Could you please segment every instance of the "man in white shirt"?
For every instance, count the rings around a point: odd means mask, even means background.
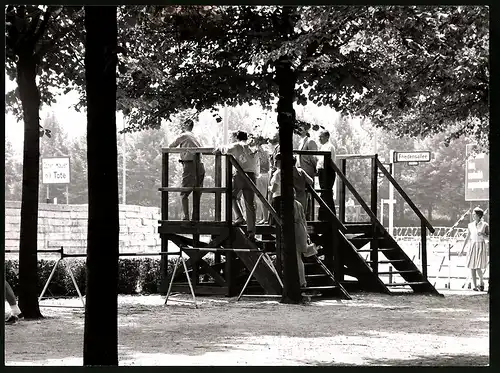
[[[244,218],[237,200],[240,193],[242,192],[245,203],[248,237],[251,241],[255,239],[256,212],[255,199],[255,195],[253,190],[247,182],[246,178],[239,171],[235,171],[233,178],[232,203],[236,219],[233,223],[236,227],[245,223]],[[257,168],[258,164],[258,156],[255,150],[248,145],[248,136],[246,132],[238,131],[236,135],[237,142],[228,145],[214,150],[219,151],[225,154],[231,154],[238,162],[245,173],[255,185],[258,172]]]
[[[333,197],[333,188],[336,176],[336,174],[331,166],[324,163],[326,157],[322,155],[319,155],[317,164],[318,170],[319,183],[322,190],[320,194],[321,197],[332,210],[336,214],[335,203]],[[319,134],[320,151],[329,152],[332,161],[335,162],[336,156],[335,148],[330,141],[330,135],[328,131],[324,130]],[[325,209],[320,206],[318,216],[318,220],[328,220],[328,215]]]
[[[316,174],[317,163],[317,159],[315,155],[300,155],[298,159],[298,166],[306,172],[313,180]],[[302,138],[299,144],[299,150],[318,150],[318,147],[316,143],[310,136],[308,132],[310,128],[310,124],[306,124],[305,127],[301,127],[297,130],[297,134]],[[312,203],[312,197],[308,192],[307,197],[307,202],[306,206],[303,206],[307,217],[311,220],[313,218]]]
[[[193,152],[186,151],[181,153],[179,162],[181,162],[183,166],[182,182],[181,187],[203,187],[203,183],[205,175],[205,170],[204,165],[201,161],[201,154],[198,158]],[[195,123],[190,119],[189,119],[184,122],[182,127],[183,131],[180,136],[175,139],[170,145],[171,148],[177,147],[184,148],[188,148],[201,147],[201,143],[197,137],[192,132]],[[192,191],[180,192],[183,212],[183,220],[189,220],[189,196]],[[201,192],[193,192],[193,207],[196,203],[199,205],[201,197]],[[199,220],[199,216],[193,216],[193,220]]]

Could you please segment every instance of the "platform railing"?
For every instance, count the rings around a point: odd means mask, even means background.
[[[423,277],[427,278],[427,230],[434,234],[434,229],[430,222],[428,221],[402,188],[387,170],[380,161],[377,154],[368,155],[356,154],[336,155],[337,162],[333,162],[330,158],[330,163],[333,170],[340,180],[339,191],[339,218],[342,223],[345,223],[345,207],[346,187],[350,191],[355,199],[370,218],[373,228],[373,238],[377,237],[380,230],[384,231],[385,229],[382,223],[377,218],[378,188],[378,172],[381,171],[415,213],[420,220],[421,226],[420,233],[422,252]],[[370,177],[371,189],[371,196],[370,207],[346,177],[347,165],[347,160],[371,159]],[[378,241],[374,238],[370,243],[371,248],[370,257],[370,261],[375,264],[372,268],[375,273],[378,273]],[[293,152],[296,154],[303,155],[323,156],[326,163],[330,157],[330,153],[325,151],[319,151],[302,150]]]
[[[168,192],[179,192],[191,191],[194,193],[215,193],[215,221],[221,221],[221,195],[226,192],[226,222],[232,223],[232,202],[231,198],[232,188],[232,169],[233,167],[243,175],[247,183],[252,189],[256,196],[270,213],[279,225],[283,224],[278,214],[246,174],[233,156],[229,154],[223,154],[219,152],[214,152],[215,148],[162,148],[162,186],[158,189],[162,194],[162,215],[161,213],[162,220],[168,220]],[[178,154],[188,152],[195,154],[195,164],[200,164],[200,155],[209,155],[215,157],[214,178],[216,187],[180,187],[168,186],[169,174],[169,154]],[[226,185],[222,187],[222,164],[221,160],[222,156],[226,157]],[[198,216],[200,205],[199,201],[193,198],[193,215]]]
[[[216,221],[220,221],[221,194],[226,192],[226,221],[228,225],[232,224],[232,168],[235,168],[244,175],[245,179],[264,206],[278,223],[278,227],[282,225],[280,217],[246,174],[233,156],[225,154],[226,160],[226,187],[221,186],[221,153],[214,152],[214,148],[164,148],[162,161],[163,171],[161,193],[162,191],[162,220],[168,220],[168,192],[192,191],[194,193],[216,193]],[[318,157],[323,156],[326,164],[330,164],[332,170],[337,176],[339,180],[339,223],[345,223],[345,205],[346,187],[350,191],[357,202],[370,218],[373,228],[373,238],[370,244],[371,248],[370,259],[373,264],[372,270],[378,274],[378,241],[379,231],[385,231],[383,224],[377,219],[378,185],[378,174],[380,170],[420,219],[421,223],[421,235],[423,274],[427,278],[427,228],[432,234],[435,230],[430,223],[423,215],[413,202],[379,160],[377,154],[369,155],[354,154],[348,155],[337,155],[337,162],[332,161],[330,152],[322,151],[294,150],[294,155],[309,155]],[[200,156],[206,154],[216,157],[215,177],[216,187],[190,187],[186,188],[176,187],[168,187],[168,167],[169,153],[183,153],[187,151],[194,153],[199,162]],[[371,159],[370,177],[371,191],[370,207],[346,177],[347,161],[353,159]],[[199,210],[200,206],[199,199],[193,198],[193,212],[195,216],[199,216]],[[166,244],[162,239],[162,251],[167,251]],[[321,189],[315,189],[316,192],[321,192]]]
[[[389,172],[377,158],[376,160],[376,167],[381,170],[384,175],[394,187],[405,201],[410,207],[418,217],[420,219],[421,227],[420,233],[421,237],[422,259],[422,273],[425,279],[427,279],[427,230],[434,234],[435,230],[431,223],[426,219],[418,208],[406,193]]]

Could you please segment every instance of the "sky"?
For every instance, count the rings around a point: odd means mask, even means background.
[[[57,98],[57,103],[49,107],[45,106],[41,109],[40,117],[42,121],[50,112],[54,112],[60,123],[63,127],[70,137],[79,137],[84,135],[86,131],[86,113],[77,111],[71,108],[78,100],[78,93],[74,90],[65,95],[62,95]],[[5,138],[11,141],[18,156],[22,153],[23,146],[24,130],[24,125],[22,121],[18,122],[14,115],[7,113],[5,115]],[[5,77],[5,91],[8,92],[17,87],[17,84],[9,79],[7,75]],[[120,129],[122,118],[121,113],[117,113],[117,125]]]

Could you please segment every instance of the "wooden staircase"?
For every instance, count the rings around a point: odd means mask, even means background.
[[[349,241],[352,245],[346,245],[345,249],[351,252],[351,256],[354,256],[354,250],[365,263],[363,274],[360,273],[359,266],[354,266],[356,270],[345,273],[353,277],[364,276],[368,267],[371,271],[373,276],[382,282],[388,292],[412,291],[416,293],[425,293],[439,295],[438,291],[434,287],[423,275],[420,270],[388,232],[384,229],[378,229],[376,238],[373,235],[372,223],[359,223],[355,224],[346,224],[350,236]],[[373,249],[369,246],[374,239],[376,242],[376,249],[378,258],[375,261],[369,257],[373,257]],[[393,282],[388,280],[393,276],[397,281]],[[363,257],[368,253],[368,257]],[[384,258],[379,258],[381,254]]]
[[[306,279],[308,286],[300,289],[303,293],[310,294],[316,297],[321,298],[352,299],[341,283],[336,280],[334,275],[319,257],[315,255],[304,259],[304,263],[306,274]],[[276,255],[276,239],[275,234],[269,233],[276,228],[266,225],[256,226],[256,235],[262,235],[263,240],[256,240],[255,245],[264,250]],[[241,233],[240,237],[246,237],[246,226],[243,226],[238,229]],[[248,268],[252,268],[256,261],[245,263]],[[262,282],[256,277],[257,282],[265,289]],[[241,259],[242,253],[238,253]],[[245,252],[243,256],[247,256]]]

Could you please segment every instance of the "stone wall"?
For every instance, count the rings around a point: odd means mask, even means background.
[[[88,205],[63,205],[45,204],[39,203],[38,230],[38,249],[59,248],[63,246],[66,253],[86,254]],[[120,252],[127,253],[135,252],[140,253],[161,252],[161,243],[157,228],[160,217],[160,208],[129,205],[119,205],[120,229]],[[5,201],[5,250],[19,250],[20,220],[21,202]]]

